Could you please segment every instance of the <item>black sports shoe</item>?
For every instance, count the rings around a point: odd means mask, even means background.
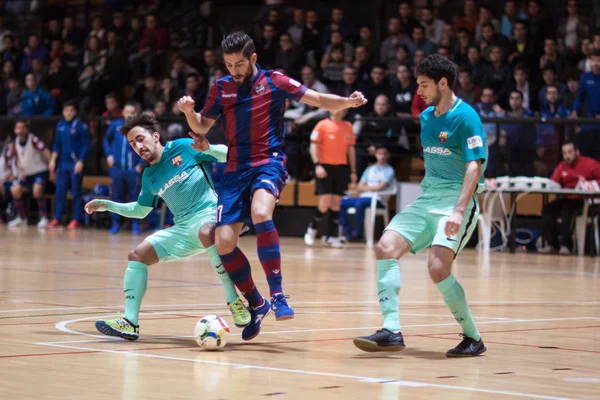
[[[384,328],[377,331],[373,334],[369,336],[358,337],[353,339],[354,345],[361,350],[368,352],[375,352],[386,351],[391,352],[404,350],[405,346],[401,332],[396,334]]]
[[[477,341],[474,339],[464,335],[465,334],[460,334],[464,339],[454,348],[447,351],[446,356],[449,357],[473,357],[481,354],[487,350],[482,340],[481,339]]]

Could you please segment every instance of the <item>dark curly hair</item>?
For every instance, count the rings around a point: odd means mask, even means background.
[[[456,70],[454,64],[446,58],[438,54],[434,54],[425,58],[417,67],[415,73],[416,76],[424,76],[433,80],[436,84],[443,78],[447,79],[449,88],[453,90],[456,80]]]
[[[221,45],[223,54],[229,54],[242,53],[244,57],[250,59],[251,55],[256,52],[254,43],[252,39],[246,34],[242,32],[233,32],[225,37],[222,41]]]
[[[142,128],[152,133],[156,132],[160,132],[159,125],[153,113],[149,112],[144,112],[140,114],[135,114],[132,116],[127,118],[124,123],[119,129],[120,133],[125,137],[133,128],[138,127]]]

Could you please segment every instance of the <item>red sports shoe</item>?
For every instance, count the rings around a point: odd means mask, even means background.
[[[46,227],[47,230],[60,229],[64,228],[63,227],[59,221],[55,219],[53,219]]]
[[[68,230],[75,230],[81,227],[80,223],[78,221],[74,220],[72,220],[67,227]]]

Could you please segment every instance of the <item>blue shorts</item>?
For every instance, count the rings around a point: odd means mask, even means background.
[[[217,215],[217,219],[216,226],[228,225],[241,222],[251,225],[251,202],[254,191],[258,189],[267,189],[278,199],[288,179],[288,174],[284,166],[278,163],[272,162],[261,166],[253,167],[240,171],[225,173],[219,183],[220,190],[218,198]]]
[[[35,174],[26,176],[25,180],[18,179],[14,181],[14,184],[17,184],[31,191],[33,188],[34,184],[40,184],[43,188],[48,178],[48,172],[46,171]]]

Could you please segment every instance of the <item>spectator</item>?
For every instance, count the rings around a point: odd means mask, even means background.
[[[534,84],[530,83],[531,82],[528,78],[528,72],[524,67],[518,66],[514,69],[513,78],[513,83],[508,83],[506,90],[504,91],[505,95],[503,103],[504,108],[509,108],[509,96],[511,91],[519,91],[523,96],[523,101],[522,108],[534,111],[539,111],[539,100],[538,93],[539,91]]]
[[[176,87],[181,91],[185,90],[187,77],[191,74],[199,75],[199,73],[196,69],[187,64],[180,55],[174,55],[172,63],[172,68],[170,72],[170,76],[173,80]],[[205,60],[206,58],[206,53],[213,50],[205,50]]]
[[[413,31],[414,27],[421,26],[420,22],[414,17],[411,2],[407,0],[402,0],[399,5],[398,10],[399,19],[400,19],[401,32],[407,36],[410,36]]]
[[[542,233],[537,252],[544,253],[551,253],[570,254],[573,247],[572,238],[572,227],[575,216],[581,212],[583,205],[583,199],[576,195],[568,195],[554,200],[544,207],[542,211]],[[581,155],[578,149],[573,142],[565,142],[562,146],[562,154],[563,158],[550,178],[560,184],[562,188],[573,189],[582,182],[594,180],[600,183],[600,162]],[[547,245],[541,245],[545,241]]]
[[[548,66],[543,69],[542,74],[543,82],[544,86],[539,90],[538,95],[539,103],[540,107],[544,107],[547,101],[546,96],[547,87],[551,85],[557,86],[560,91],[560,97],[562,98],[566,90],[565,86],[560,84],[558,80],[557,74],[553,67]]]
[[[33,59],[39,59],[44,63],[48,56],[48,51],[45,46],[41,46],[39,37],[35,34],[29,36],[28,45],[24,49],[24,56],[22,60],[21,65],[20,71],[24,74],[31,72],[31,66]]]
[[[258,58],[261,62],[261,67],[265,69],[271,69],[275,68],[277,49],[278,49],[277,34],[274,26],[270,24],[265,24],[263,28],[262,38],[258,42],[256,47],[256,51]]]
[[[303,36],[303,42],[302,46],[306,54],[307,61],[312,67],[316,67],[322,56],[321,42],[322,32],[321,24],[318,19],[318,14],[315,10],[309,9],[306,14],[306,24]]]
[[[185,85],[184,95],[189,96],[193,98],[195,102],[195,107],[197,110],[201,110],[206,102],[208,94],[206,86],[202,85],[204,78],[202,75],[193,74],[189,74],[186,80],[186,87]]]
[[[537,129],[537,155],[542,160],[544,165],[555,165],[559,162],[558,157],[559,141],[564,127],[550,123],[548,124],[538,124]],[[569,115],[570,111],[561,104],[559,87],[556,85],[548,85],[546,88],[546,101],[542,106],[540,116],[543,120],[548,119],[566,119]],[[562,135],[563,137],[568,135]]]
[[[102,113],[102,117],[113,118],[120,118],[123,114],[123,110],[119,106],[119,102],[117,98],[116,94],[111,92],[104,96],[105,101],[105,105],[106,111]]]
[[[517,20],[514,24],[513,30],[514,32],[514,39],[509,43],[508,52],[508,61],[513,67],[517,65],[522,65],[528,68],[531,68],[537,66],[537,61],[534,56],[535,46],[530,40],[528,34],[527,23],[522,20]]]
[[[342,48],[344,58],[346,63],[350,63],[352,61],[354,54],[354,48],[347,42],[345,42],[343,37],[340,31],[333,31],[330,37],[330,41],[325,50],[325,52],[321,60],[321,68],[325,68],[325,66],[329,63],[329,59],[331,55],[333,48],[340,47]]]
[[[503,35],[498,33],[494,25],[488,22],[482,25],[481,30],[481,34],[480,47],[486,59],[489,52],[493,46],[497,46],[504,49],[508,48],[509,42],[508,38]]]
[[[506,0],[504,6],[504,14],[501,19],[501,24],[500,33],[509,39],[513,39],[513,30],[514,24],[518,19],[524,19],[528,16],[523,11],[519,12],[517,8],[516,0]]]
[[[409,53],[413,56],[417,50],[422,50],[426,55],[430,55],[436,53],[436,45],[428,39],[426,37],[424,28],[421,26],[414,26],[412,33],[412,40],[408,44]]]
[[[581,41],[581,53],[583,57],[578,64],[578,68],[583,72],[591,72],[591,61],[592,45],[591,40],[586,38]]]
[[[591,71],[583,74],[580,79],[577,95],[571,117],[575,118],[579,115],[583,115],[583,103],[587,102],[588,109],[587,113],[587,117],[596,118],[600,117],[600,49],[594,49],[591,55]],[[592,157],[596,159],[600,159],[600,127],[597,125],[583,125],[578,139],[580,148],[584,155]]]
[[[101,17],[97,16],[93,18],[92,25],[92,29],[89,33],[88,38],[95,37],[101,40],[105,39],[106,33],[105,29],[103,27],[103,22]]]
[[[359,39],[355,47],[361,46],[365,46],[367,52],[370,56],[370,63],[376,62],[379,58],[379,46],[375,39],[373,35],[373,31],[370,25],[362,25],[359,31]]]
[[[474,33],[478,22],[478,18],[477,7],[474,0],[465,0],[463,4],[463,15],[458,18],[455,23],[455,28],[458,32],[461,29],[466,29],[472,33]]]
[[[10,117],[16,117],[21,115],[21,106],[24,96],[24,92],[21,86],[21,82],[14,76],[8,79],[8,91],[5,98],[7,114]]]
[[[306,27],[305,11],[301,8],[295,8],[293,14],[293,23],[288,27],[287,32],[295,45],[298,46],[302,46],[304,42],[304,34]]]
[[[37,116],[35,115],[49,116],[54,113],[54,102],[49,92],[38,87],[33,74],[28,73],[25,80],[27,89],[23,94],[23,99],[21,103],[21,115],[24,116]]]
[[[203,59],[204,63],[202,71],[202,75],[203,75],[207,84],[207,88],[211,88],[214,82],[213,75],[216,69],[220,66],[220,62],[214,49],[206,49],[203,54]],[[187,73],[198,73],[193,69]]]
[[[331,33],[337,30],[341,32],[344,41],[353,42],[356,36],[356,29],[354,25],[345,18],[343,9],[338,7],[332,8],[331,17],[331,23],[325,26],[323,33],[323,39],[326,40],[330,38]],[[324,48],[326,43],[323,43]]]
[[[78,119],[76,104],[72,102],[66,102],[63,107],[63,119],[57,123],[55,140],[51,159],[49,165],[50,172],[56,172],[56,200],[54,216],[53,220],[48,224],[47,229],[58,229],[63,227],[61,222],[65,208],[67,190],[70,186],[73,197],[73,215],[71,221],[66,228],[70,230],[75,230],[79,228],[83,209],[81,185],[82,181],[84,162],[89,150],[89,134],[87,125]]]
[[[532,40],[533,49],[539,48],[545,38],[550,37],[556,33],[552,19],[546,16],[543,7],[543,0],[528,0],[528,31],[529,35]]]
[[[444,23],[443,21],[437,18],[434,18],[434,11],[432,7],[428,6],[421,9],[420,18],[420,24],[424,27],[425,31],[426,38],[435,44],[439,44],[442,37],[442,30]]]
[[[277,68],[282,68],[286,70],[289,76],[297,79],[300,78],[300,70],[305,63],[304,54],[300,49],[295,46],[289,34],[285,33],[279,37],[279,47],[276,54],[276,60],[275,64]]]
[[[106,82],[108,85],[107,90],[116,91],[120,89],[130,78],[128,72],[127,57],[121,40],[114,30],[109,30],[106,35],[107,46],[106,51],[106,64],[104,70],[106,78]]]
[[[90,36],[88,40],[87,48],[84,53],[83,58],[83,65],[87,67],[88,66],[92,66],[96,75],[99,76],[103,75],[105,71],[107,56],[106,50],[102,48],[99,38],[94,36]]]
[[[574,106],[576,99],[579,87],[579,83],[581,74],[578,70],[569,70],[566,75],[567,90],[565,92],[564,96],[563,103],[566,108],[572,112],[574,110]],[[583,106],[581,110],[581,115],[587,115],[587,102],[584,102]]]
[[[369,74],[372,69],[373,65],[371,61],[372,58],[368,51],[367,47],[363,45],[358,45],[355,49],[355,56],[352,65],[358,73],[359,80],[363,81],[369,79]]]
[[[401,64],[396,68],[396,82],[391,87],[390,95],[392,103],[392,109],[395,115],[402,117],[410,117],[410,109],[414,94],[417,88],[416,84],[412,78],[409,68],[405,65]]]
[[[335,87],[339,85],[343,80],[343,71],[346,64],[345,63],[342,47],[335,46],[337,47],[332,48],[328,63],[323,69],[322,76],[325,84],[329,87]]]
[[[555,72],[557,77],[562,76],[567,67],[567,65],[563,57],[558,54],[556,42],[553,38],[546,38],[544,41],[543,53],[540,58],[539,65],[540,70],[544,70],[546,68],[552,68]]]
[[[510,79],[511,72],[509,66],[503,63],[503,51],[498,46],[493,46],[490,52],[490,64],[485,67],[483,75],[483,86],[487,86],[492,88],[499,99],[503,98],[503,91]]]
[[[296,126],[300,126],[310,122],[314,125],[318,121],[322,120],[328,116],[328,112],[327,110],[310,106],[304,103],[297,102],[293,102],[294,107],[285,111],[284,117],[289,120],[293,120]],[[308,65],[303,67],[301,75],[302,75],[302,84],[306,87],[320,93],[328,93],[330,92],[326,85],[317,79],[314,69]]]
[[[123,110],[123,118],[112,121],[109,126],[103,142],[107,165],[109,169],[109,175],[111,179],[111,200],[124,203],[127,194],[130,201],[136,201],[139,193],[139,181],[142,170],[142,160],[127,142],[127,138],[120,133],[119,129],[123,124],[125,119],[135,114],[136,105],[133,103],[127,103]],[[110,229],[110,234],[117,234],[120,229],[120,218],[117,214],[111,213],[112,221],[112,225]],[[141,231],[138,219],[132,219],[132,234],[140,234]]]
[[[181,97],[179,90],[175,86],[172,77],[164,77],[161,82],[161,91],[159,97],[159,101],[163,101],[165,104],[167,109],[171,109],[173,104]],[[202,102],[206,100],[201,99]]]
[[[76,96],[77,88],[76,83],[71,78],[62,63],[61,58],[55,58],[51,62],[47,78],[47,88],[56,104],[56,109],[62,108],[63,102],[73,98]]]
[[[15,40],[13,35],[8,34],[4,36],[2,41],[4,49],[0,53],[0,60],[5,61],[11,61],[15,65],[19,65],[20,57],[20,53],[16,47],[14,41]]]
[[[388,23],[388,35],[381,44],[380,49],[380,63],[387,63],[395,58],[398,46],[404,45],[408,46],[410,42],[409,37],[402,32],[400,19],[397,17],[390,17]]]
[[[63,26],[62,30],[61,35],[63,42],[72,42],[78,47],[81,45],[85,38],[85,36],[81,30],[75,26],[73,19],[70,17],[65,17],[63,20]]]
[[[381,94],[384,94],[389,100],[391,89],[388,79],[387,80],[385,65],[378,65],[373,68],[370,75],[370,80],[361,84],[361,90],[367,99],[374,99]],[[362,107],[362,109],[373,110],[373,100]]]
[[[486,6],[481,6],[479,9],[478,21],[475,28],[475,40],[479,42],[483,39],[483,35],[482,31],[486,26],[492,29],[490,30],[494,32],[499,31],[499,22],[494,17],[491,9]]]
[[[485,133],[488,146],[488,165],[486,171],[486,176],[492,177],[505,175],[504,160],[504,155],[506,148],[506,141],[505,136],[500,142],[498,136],[497,123],[486,122],[482,124]],[[474,107],[480,116],[484,118],[500,118],[504,117],[505,113],[496,102],[496,98],[494,89],[490,87],[483,87],[480,100]]]
[[[512,176],[534,176],[534,161],[536,154],[536,132],[533,124],[514,123],[516,124],[503,124],[501,127],[501,136],[507,137],[507,143],[509,151],[509,174]],[[528,109],[524,108],[523,103],[523,94],[517,90],[512,90],[509,95],[509,104],[510,108],[506,115],[508,118],[516,118],[533,117],[533,113]]]
[[[480,51],[477,46],[469,46],[467,54],[468,58],[466,68],[470,70],[471,74],[471,80],[475,85],[480,86],[485,83],[485,75],[488,64],[485,63],[481,57]]]
[[[471,82],[471,74],[470,70],[466,69],[460,69],[458,75],[458,84],[454,91],[456,96],[460,98],[472,106],[474,106],[479,101],[481,94],[481,89],[476,85]]]
[[[589,27],[584,20],[579,14],[579,7],[578,0],[568,0],[567,5],[567,11],[568,15],[560,20],[556,34],[558,38],[561,38],[564,46],[569,53],[576,53],[578,49],[578,45],[581,41],[589,36]]]
[[[472,32],[465,28],[459,28],[457,35],[457,40],[454,51],[454,61],[459,65],[465,65],[468,61],[468,49],[474,44],[472,38]]]
[[[349,241],[356,241],[363,237],[365,209],[371,206],[372,197],[377,197],[377,202],[378,206],[389,203],[390,195],[379,195],[378,192],[388,190],[394,182],[395,176],[394,169],[387,162],[389,155],[388,150],[383,146],[377,146],[375,152],[376,163],[368,167],[363,173],[356,190],[360,193],[358,197],[345,197],[341,200],[340,215],[340,223],[344,237],[349,239]],[[355,209],[353,220],[353,230],[350,229],[348,213],[350,207]]]

